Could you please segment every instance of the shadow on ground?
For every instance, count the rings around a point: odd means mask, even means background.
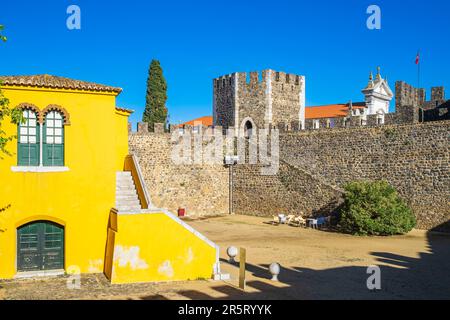
[[[269,279],[268,265],[255,265],[247,264],[247,271],[260,280],[254,280],[247,282],[247,286],[259,292],[244,292],[234,286],[225,284],[213,286],[213,290],[222,294],[224,299],[252,299],[256,300],[265,299],[422,299],[450,299],[450,235],[431,231],[427,234],[428,246],[428,252],[420,254],[419,258],[414,258],[383,252],[370,252],[376,259],[381,270],[381,290],[370,291],[366,285],[369,274],[367,274],[367,267],[346,267],[322,270],[314,270],[300,267],[290,268],[282,268],[279,278],[280,284],[276,285],[264,279]],[[180,296],[190,299],[217,299],[204,292],[193,290],[177,291]],[[435,229],[439,230],[448,229],[450,221]],[[161,299],[161,296],[147,296],[142,299]],[[224,259],[221,263],[227,263]]]
[[[83,276],[81,290],[67,290],[67,276],[50,279],[38,279],[19,281],[0,281],[0,299],[125,299],[130,298],[134,299],[159,300],[184,298],[191,299],[216,299],[217,295],[224,299],[248,300],[281,299],[291,300],[298,299],[306,300],[313,299],[450,299],[450,235],[431,231],[427,235],[428,249],[415,257],[403,256],[387,252],[369,252],[381,269],[381,290],[371,291],[367,289],[367,266],[347,266],[321,270],[305,268],[300,266],[289,268],[282,267],[278,283],[271,282],[267,264],[257,265],[247,264],[247,274],[251,275],[247,284],[248,290],[244,292],[235,287],[235,282],[195,282],[187,284],[190,289],[182,289],[185,284],[157,284],[151,283],[119,285],[113,285],[101,274]],[[450,221],[440,226],[435,230],[450,230]],[[223,264],[229,263],[222,259]]]

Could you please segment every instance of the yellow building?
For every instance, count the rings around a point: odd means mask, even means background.
[[[47,75],[38,76],[0,77],[1,90],[10,101],[10,107],[20,107],[26,121],[18,126],[7,119],[3,120],[2,129],[9,135],[17,135],[17,139],[8,143],[7,148],[11,155],[3,155],[0,164],[0,279],[76,272],[87,273],[104,273],[115,283],[178,280],[208,278],[219,272],[218,247],[170,213],[153,207],[141,175],[135,156],[128,155],[128,117],[132,111],[116,107],[116,97],[123,90],[119,88]]]

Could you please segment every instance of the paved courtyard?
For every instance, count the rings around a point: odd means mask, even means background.
[[[284,225],[274,226],[269,224],[270,219],[236,215],[187,222],[221,246],[222,271],[231,274],[231,280],[223,281],[202,281],[122,285],[110,285],[103,275],[82,275],[80,290],[67,290],[67,278],[63,277],[6,281],[0,281],[0,299],[216,299],[377,299],[450,299],[450,235],[439,234],[416,230],[405,236],[385,237],[355,237],[336,233],[297,228]],[[247,287],[244,292],[237,288],[238,266],[227,263],[226,248],[231,245],[247,248]],[[366,268],[371,265],[381,266],[381,291],[368,291],[366,284],[368,276]],[[269,264],[274,261],[279,262],[282,267],[279,283],[270,281],[270,276],[267,270]]]

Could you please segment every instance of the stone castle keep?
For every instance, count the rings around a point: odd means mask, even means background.
[[[221,126],[225,128],[235,127],[240,129],[265,128],[272,126],[290,125],[294,123],[304,129],[305,109],[305,77],[271,70],[265,70],[260,73],[256,72],[247,73],[236,73],[218,78],[213,80],[213,122],[215,126]]]
[[[433,87],[431,91],[431,101],[426,101],[426,89],[417,89],[402,81],[398,81],[395,85],[396,113],[389,113],[389,105],[394,96],[387,80],[382,77],[379,68],[375,78],[370,73],[369,82],[363,90],[364,102],[342,104],[346,114],[333,114],[331,107],[337,105],[324,106],[326,112],[318,115],[308,115],[317,107],[305,107],[305,98],[306,78],[303,76],[274,71],[269,69],[261,72],[235,73],[217,78],[213,80],[213,125],[225,128],[233,127],[237,129],[267,128],[274,127],[284,131],[295,130],[383,125],[445,120],[450,118],[449,105],[446,101],[443,87]]]
[[[170,133],[165,132],[162,125],[155,126],[155,132],[148,132],[146,124],[139,123],[137,132],[129,132],[130,150],[138,156],[151,195],[155,205],[173,210],[183,206],[191,215],[206,215],[229,214],[231,196],[233,213],[253,215],[270,216],[278,213],[297,214],[302,211],[310,217],[332,212],[342,203],[343,185],[350,181],[366,179],[371,180],[384,179],[393,185],[412,208],[418,220],[418,228],[450,231],[439,227],[450,219],[450,154],[449,142],[450,116],[449,110],[450,100],[446,101],[443,87],[432,87],[430,100],[426,98],[425,89],[418,89],[402,81],[395,82],[395,93],[390,90],[388,82],[377,73],[362,90],[364,102],[347,103],[337,105],[344,111],[337,115],[333,113],[324,113],[315,118],[315,110],[305,106],[305,77],[267,70],[260,73],[236,73],[218,78],[213,80],[213,129],[221,131],[225,128],[251,130],[255,128],[280,128],[280,171],[274,176],[261,176],[259,165],[236,165],[230,179],[229,168],[223,165],[175,165],[171,159],[171,151],[174,144]],[[392,113],[388,112],[389,101],[395,97],[397,109]],[[183,130],[172,125],[170,131],[176,130],[183,136]],[[195,127],[185,126],[184,132],[192,130],[195,134]]]

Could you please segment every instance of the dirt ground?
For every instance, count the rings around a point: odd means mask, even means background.
[[[122,285],[110,285],[103,275],[81,275],[81,290],[67,290],[66,277],[5,281],[0,282],[0,299],[450,299],[450,235],[415,230],[408,235],[391,237],[355,237],[336,233],[292,227],[284,225],[274,226],[267,223],[270,219],[235,215],[187,222],[221,247],[222,272],[231,274],[231,280],[223,281],[201,281]],[[247,286],[244,292],[238,288],[238,266],[227,263],[226,248],[231,245],[245,248],[247,252]],[[367,287],[367,266],[378,265],[381,271],[381,290],[370,291]],[[271,281],[267,266],[277,261],[282,267],[278,282]]]

